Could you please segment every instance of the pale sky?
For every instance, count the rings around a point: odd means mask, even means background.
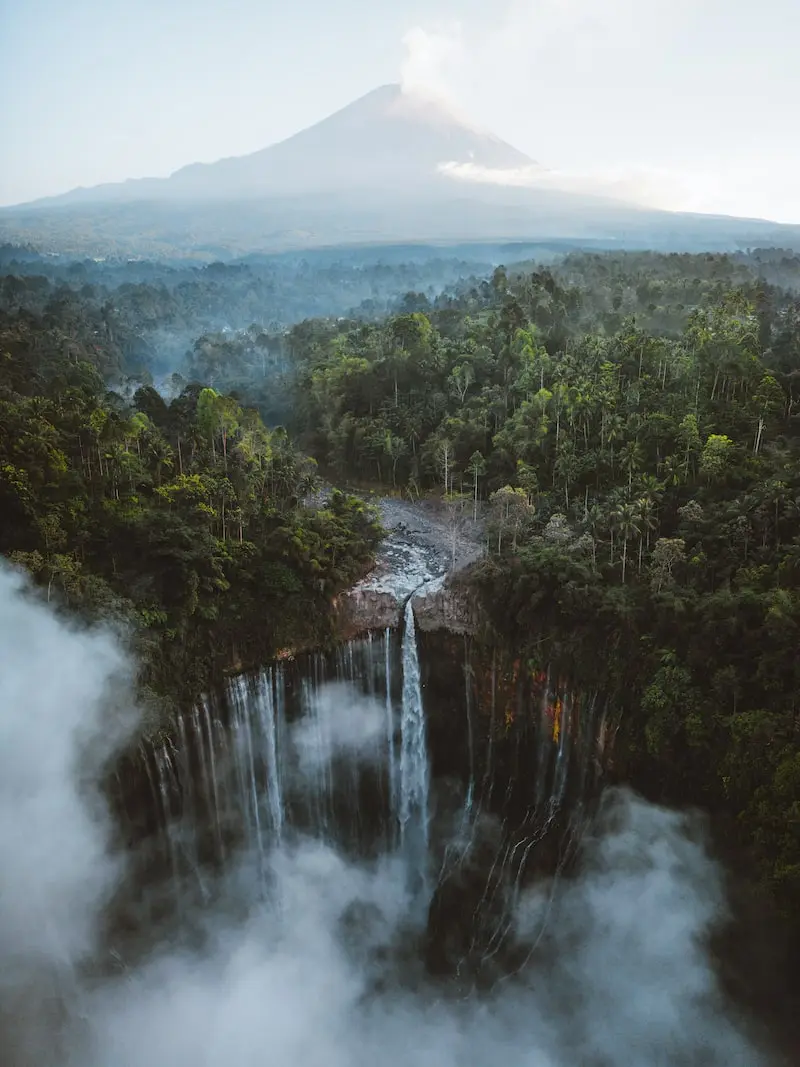
[[[467,115],[548,167],[568,175],[630,180],[646,200],[659,206],[800,221],[800,0],[445,0],[42,0],[0,0],[0,145],[0,203],[7,204],[126,177],[165,176],[186,163],[251,152],[294,133],[381,84],[397,80],[448,97]]]

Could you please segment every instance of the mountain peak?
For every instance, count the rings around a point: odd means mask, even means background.
[[[196,201],[223,201],[339,195],[344,193],[407,194],[424,190],[442,192],[453,179],[442,176],[454,167],[471,167],[491,171],[530,167],[533,160],[493,135],[479,130],[456,113],[447,103],[390,82],[376,88],[318,122],[284,140],[248,155],[226,158],[213,163],[194,163],[184,166],[165,179],[142,179],[76,191],[48,200],[52,203],[82,203],[141,200]]]
[[[177,171],[169,180],[169,193],[216,197],[323,193],[367,187],[384,191],[410,188],[441,181],[440,169],[448,164],[469,164],[493,170],[530,166],[533,160],[491,134],[484,133],[465,122],[446,105],[415,92],[406,92],[399,84],[386,84],[373,90],[320,121],[285,140],[247,156],[236,157],[205,165],[194,164]]]
[[[386,83],[371,90],[353,102],[353,106],[360,100],[367,100],[371,98],[389,100],[402,96],[403,90],[400,83]]]
[[[461,127],[477,136],[488,136],[495,140],[490,133],[481,130],[453,104],[440,96],[417,88],[404,88],[400,83],[388,83],[370,91],[327,119],[323,123],[342,115],[347,114],[383,119],[422,123],[426,125],[448,125]]]

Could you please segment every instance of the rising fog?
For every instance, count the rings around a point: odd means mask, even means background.
[[[97,784],[110,755],[130,731],[133,700],[124,656],[112,635],[69,627],[7,568],[0,571],[0,998],[0,1060],[14,1067],[332,1067],[438,1067],[505,1064],[529,1067],[704,1065],[755,1067],[762,1062],[723,1006],[705,945],[708,931],[724,913],[721,879],[693,822],[622,792],[609,794],[592,836],[584,844],[580,875],[524,895],[516,917],[517,937],[536,951],[534,963],[481,997],[460,1000],[425,984],[417,971],[403,977],[390,949],[403,925],[407,900],[396,858],[361,868],[313,839],[292,840],[269,857],[269,900],[234,918],[231,896],[240,892],[249,857],[239,857],[240,875],[203,919],[203,947],[178,949],[168,943],[136,967],[121,960],[115,976],[106,965],[113,949],[100,935],[103,911],[113,887],[126,873]],[[327,694],[336,748],[361,741],[354,724],[373,722],[368,709],[339,688]]]
[[[316,697],[315,717],[305,716],[294,726],[293,740],[299,756],[301,769],[308,773],[325,764],[330,764],[339,754],[350,754],[361,759],[375,758],[378,742],[384,738],[386,729],[385,712],[376,701],[353,692],[351,687],[342,682],[330,682]]]

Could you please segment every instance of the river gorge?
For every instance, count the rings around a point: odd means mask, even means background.
[[[480,610],[460,572],[480,555],[480,541],[448,530],[418,509],[395,503],[383,508],[389,533],[374,570],[337,604],[338,645],[324,650],[293,650],[263,667],[231,674],[168,725],[138,742],[129,664],[109,631],[75,631],[26,594],[19,578],[3,570],[0,615],[8,661],[0,682],[3,704],[14,710],[0,758],[5,872],[0,903],[0,939],[16,980],[10,1008],[0,1020],[15,1067],[291,1065],[482,1065],[503,1061],[532,1067],[769,1064],[760,1029],[725,999],[709,949],[709,937],[726,916],[725,888],[701,819],[655,806],[609,781],[618,718],[601,693],[575,689],[569,677],[513,659],[484,640]]]

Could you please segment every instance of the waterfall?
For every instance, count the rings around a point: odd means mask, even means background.
[[[274,681],[273,671],[261,673],[257,686],[257,708],[265,750],[267,785],[267,795],[271,826],[276,840],[280,842],[283,833],[284,819],[282,780],[281,769],[278,757],[278,744],[277,740],[278,726],[273,690]]]
[[[221,859],[225,859],[225,852],[220,811],[219,785],[217,772],[212,719],[208,702],[203,700],[200,706],[202,710],[207,742],[208,760],[207,766],[204,757],[202,766],[205,783],[206,796],[213,809],[213,817],[216,830],[218,851]],[[203,747],[203,735],[197,711],[195,721],[200,744],[201,754]]]
[[[201,893],[205,895],[204,883],[201,870],[200,853],[198,846],[198,828],[201,823],[201,810],[197,802],[197,790],[190,757],[191,750],[188,741],[188,735],[183,715],[178,715],[178,722],[180,745],[180,756],[179,779],[184,788],[183,801],[180,824],[179,841],[184,858],[190,871],[195,878]],[[159,773],[164,769],[172,771],[172,766],[167,762],[160,768]],[[174,831],[171,825],[170,834]]]
[[[402,645],[403,680],[401,718],[400,795],[400,822],[401,840],[412,867],[419,873],[423,872],[428,845],[428,809],[429,773],[425,717],[420,684],[420,669],[412,601],[410,597],[406,604]]]
[[[472,710],[472,673],[468,650],[465,638],[465,657],[464,666],[466,723],[468,747],[469,777],[465,799],[463,819],[466,825],[472,817],[475,787],[475,761]]]
[[[558,697],[560,712],[557,721],[559,731],[551,799],[551,810],[555,812],[559,809],[563,801],[566,787],[570,739],[571,715],[571,702],[566,692],[562,690]]]
[[[279,668],[264,670],[251,680],[241,675],[229,681],[227,697],[233,712],[232,727],[234,736],[233,761],[238,797],[237,809],[247,840],[257,850],[262,866],[270,843],[281,840],[285,822],[281,752],[282,748],[281,703],[282,678]]]
[[[449,718],[430,739],[427,717],[436,711],[437,687],[423,704],[420,646],[410,597],[404,604],[402,631],[387,630],[229,679],[224,687],[177,717],[175,738],[152,748],[144,767],[152,794],[157,848],[147,851],[168,892],[153,896],[154,915],[165,905],[188,930],[198,905],[206,905],[217,874],[244,852],[253,861],[246,869],[247,891],[260,900],[271,891],[270,853],[302,834],[360,859],[392,855],[405,871],[410,920],[422,929],[431,908],[442,908],[441,888],[469,896],[475,927],[462,951],[479,966],[493,967],[511,938],[510,913],[538,864],[553,862],[554,848],[538,849],[545,838],[556,833],[566,850],[588,816],[582,797],[594,793],[605,733],[605,706],[598,697],[572,692],[568,682],[548,669],[532,671],[529,679],[513,664],[513,675],[493,650],[490,661],[470,663],[470,647],[464,649],[463,675],[445,698]],[[431,815],[435,787],[428,745],[445,743],[449,729],[462,756],[454,770],[452,749],[442,761],[450,780],[438,793],[435,820]],[[484,832],[483,813],[500,818],[497,838]],[[471,886],[477,864],[486,883]],[[457,775],[465,793],[451,791]]]
[[[541,812],[544,806],[547,784],[546,780],[550,750],[551,726],[548,714],[548,707],[550,699],[550,670],[549,665],[540,701],[538,731],[537,756],[537,765],[535,779],[535,804],[537,812]]]
[[[396,823],[399,818],[397,793],[398,787],[399,769],[397,765],[397,753],[395,741],[395,731],[394,710],[392,694],[391,647],[391,628],[387,626],[384,636],[385,709],[386,725],[386,747],[388,798],[390,818],[388,822],[389,829],[388,833],[389,847],[394,848]]]
[[[153,788],[156,801],[156,809],[159,813],[161,828],[166,841],[169,860],[169,868],[173,891],[175,896],[176,909],[179,914],[182,904],[182,897],[176,837],[176,825],[173,815],[173,802],[175,790],[175,774],[169,750],[165,744],[153,750],[153,760],[156,770],[155,782],[150,771],[149,762],[145,758],[145,766],[150,783]]]

